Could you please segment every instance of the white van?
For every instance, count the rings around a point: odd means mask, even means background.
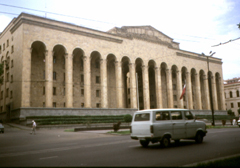
[[[148,110],[143,110],[135,112],[132,120],[131,127],[131,138],[135,140],[139,140],[141,145],[144,147],[148,146],[149,142],[153,143],[160,142],[162,146],[167,147],[170,145],[170,141],[171,139],[178,143],[182,139],[194,139],[198,143],[202,143],[203,139],[207,132],[205,122],[197,121],[193,115],[190,110],[184,109],[150,109]]]

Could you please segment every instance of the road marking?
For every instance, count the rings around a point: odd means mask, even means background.
[[[15,153],[10,153],[0,154],[0,158],[3,157],[10,157],[26,155],[36,154],[52,152],[64,151],[68,150],[84,148],[96,147],[100,146],[104,146],[123,143],[134,142],[131,140],[127,140],[125,141],[120,141],[110,142],[98,144],[94,144],[84,145],[76,146],[62,147],[49,149],[45,149],[33,151],[27,151]]]
[[[50,156],[52,157],[39,158],[41,160],[48,159],[57,158],[59,156]]]

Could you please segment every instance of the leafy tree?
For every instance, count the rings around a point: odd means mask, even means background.
[[[124,121],[128,123],[130,123],[132,120],[132,115],[128,114],[127,113],[124,117]]]
[[[230,109],[226,112],[228,112],[228,115],[234,115],[234,112]]]
[[[240,28],[240,23],[236,25],[238,26],[239,30]]]

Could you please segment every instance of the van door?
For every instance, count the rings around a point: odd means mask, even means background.
[[[197,128],[196,124],[198,123],[196,123],[192,114],[190,111],[184,111],[184,115],[186,124],[186,130],[187,138],[191,138],[195,137],[196,131],[196,126]]]
[[[173,133],[173,127],[170,117],[169,111],[156,111],[155,116],[154,129],[157,131],[154,131],[155,135],[155,136],[160,137],[161,137],[165,134],[169,134],[172,135]]]
[[[172,139],[181,139],[186,138],[185,124],[185,120],[183,118],[182,111],[171,111],[171,116],[173,128],[173,132]]]

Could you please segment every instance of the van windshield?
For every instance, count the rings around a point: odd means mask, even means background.
[[[150,114],[148,113],[143,113],[139,114],[136,114],[134,120],[135,121],[149,121],[150,119]]]

